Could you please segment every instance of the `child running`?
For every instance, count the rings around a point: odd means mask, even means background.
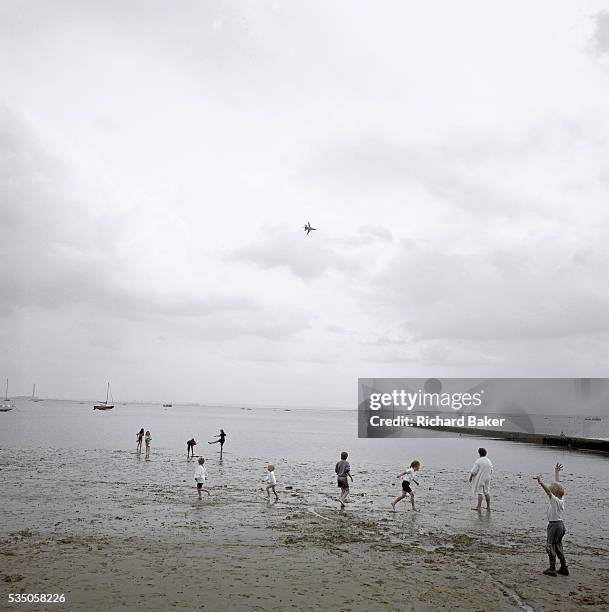
[[[268,473],[266,480],[267,484],[266,489],[267,496],[270,500],[270,490],[272,490],[275,496],[276,501],[280,500],[279,499],[278,495],[275,488],[277,483],[276,478],[274,471],[276,467],[270,463],[267,467]]]
[[[418,487],[420,483],[416,480],[415,475],[420,469],[420,462],[417,460],[413,460],[408,469],[397,476],[398,479],[403,477],[402,484],[402,494],[395,499],[391,504],[393,511],[395,511],[395,507],[397,503],[406,498],[407,495],[410,495],[411,505],[413,511],[418,511],[415,504],[415,493],[411,490],[410,483],[414,482]]]
[[[348,456],[348,452],[342,451],[340,457],[342,458],[336,463],[335,472],[337,475],[337,482],[338,486],[341,490],[338,500],[341,505],[341,508],[345,508],[345,501],[349,493],[349,484],[348,479],[349,477],[353,483],[353,480],[350,469],[350,465],[347,460]]]
[[[199,499],[203,499],[201,493],[203,491],[210,495],[210,491],[203,488],[203,484],[204,484],[207,478],[207,471],[204,465],[205,461],[204,457],[199,457],[198,462],[194,475],[194,479],[197,484],[197,490]]]
[[[560,472],[563,467],[559,462],[555,467],[555,481],[548,486],[543,483],[540,475],[535,478],[548,496],[549,501],[547,509],[547,517],[548,519],[546,549],[549,559],[549,568],[542,573],[549,576],[557,576],[558,574],[568,576],[569,572],[563,551],[562,540],[566,531],[563,520],[565,511],[563,498],[565,493],[563,485],[560,482]],[[557,556],[560,562],[560,567],[558,571],[556,569],[556,560]]]

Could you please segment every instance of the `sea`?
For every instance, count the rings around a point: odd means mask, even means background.
[[[244,524],[260,511],[258,504],[264,503],[264,481],[267,463],[275,464],[281,503],[287,512],[292,508],[311,508],[320,514],[337,511],[334,467],[342,450],[348,452],[354,480],[347,510],[371,521],[388,514],[390,501],[401,491],[398,476],[416,459],[421,462],[417,500],[421,508],[415,528],[423,532],[466,533],[507,542],[521,542],[523,522],[535,542],[545,528],[545,496],[533,477],[539,474],[551,482],[555,463],[562,463],[570,537],[609,552],[609,538],[604,519],[609,492],[609,457],[593,453],[463,435],[432,433],[424,437],[363,439],[357,437],[357,411],[204,405],[116,404],[112,411],[93,410],[93,402],[50,400],[35,402],[17,399],[14,411],[0,414],[0,476],[5,500],[0,509],[0,537],[25,529],[103,532],[112,528],[114,518],[132,516],[135,511],[141,519],[124,528],[143,529],[188,530],[190,507],[197,496],[193,484],[194,461],[186,459],[186,441],[194,437],[197,442],[195,453],[206,459],[212,496],[205,517],[222,521],[228,514]],[[474,500],[466,478],[483,445],[495,467],[492,486],[494,510],[492,526],[480,522],[471,507]],[[574,435],[581,422],[547,417],[548,432]],[[136,433],[142,428],[152,433],[151,458],[136,452]],[[598,437],[607,437],[607,419],[588,422]],[[227,435],[221,460],[219,444],[210,444],[222,427]],[[171,522],[171,516],[182,516],[181,521]]]

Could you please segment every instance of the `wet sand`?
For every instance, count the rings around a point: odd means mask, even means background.
[[[420,474],[421,487],[417,491],[421,512],[415,514],[402,505],[396,513],[389,512],[389,503],[399,490],[399,482],[392,482],[393,466],[357,466],[351,501],[343,513],[338,510],[332,466],[318,461],[277,461],[279,503],[267,502],[263,491],[264,459],[227,454],[222,464],[213,452],[207,457],[212,497],[198,501],[192,479],[195,464],[172,450],[154,450],[150,461],[128,451],[47,449],[34,455],[6,447],[0,451],[0,472],[7,500],[1,511],[0,572],[0,601],[7,606],[8,593],[66,593],[66,605],[8,604],[8,609],[147,609],[272,610],[298,609],[371,610],[486,610],[605,610],[609,604],[609,547],[604,522],[607,485],[587,476],[564,473],[568,496],[568,515],[565,551],[573,575],[555,578],[544,576],[545,495],[530,481],[530,474],[498,471],[495,476],[495,512],[472,512],[470,491],[458,470],[430,468]]]

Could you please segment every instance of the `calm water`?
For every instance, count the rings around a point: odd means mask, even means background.
[[[357,415],[355,411],[287,410],[280,408],[262,408],[248,409],[224,407],[180,406],[165,409],[159,405],[118,405],[111,411],[93,411],[92,404],[69,401],[47,401],[36,403],[17,399],[17,408],[12,412],[0,414],[0,446],[30,450],[75,449],[136,450],[136,433],[141,428],[152,431],[152,449],[184,453],[187,439],[194,436],[198,443],[196,453],[212,457],[220,448],[206,444],[223,428],[228,435],[224,450],[225,456],[266,457],[270,460],[327,461],[331,467],[341,450],[348,450],[352,461],[368,464],[401,466],[417,457],[425,466],[437,468],[448,467],[468,471],[477,455],[476,450],[480,445],[485,445],[496,466],[516,471],[548,474],[554,461],[560,460],[575,469],[605,477],[609,459],[590,454],[481,438],[444,436],[440,437],[397,439],[357,439]],[[553,425],[570,434],[568,422],[557,422]]]
[[[4,497],[0,510],[0,536],[24,529],[90,534],[114,533],[118,519],[123,531],[190,538],[193,522],[203,520],[227,537],[252,538],[252,529],[264,529],[269,513],[262,496],[266,462],[275,463],[281,502],[271,511],[279,516],[308,507],[332,517],[337,510],[334,465],[341,450],[348,450],[355,480],[349,511],[367,521],[391,516],[401,531],[404,520],[413,533],[466,534],[507,545],[543,545],[546,499],[531,477],[540,472],[551,480],[553,465],[559,460],[565,467],[563,480],[567,489],[569,538],[572,542],[609,551],[605,520],[609,486],[607,479],[609,458],[593,454],[482,438],[452,437],[357,439],[357,413],[341,411],[225,408],[196,406],[120,405],[108,412],[93,411],[90,403],[51,401],[36,403],[22,400],[13,412],[0,414],[0,468]],[[480,446],[484,444],[495,467],[492,490],[496,510],[490,521],[470,510],[473,499],[466,478]],[[389,514],[389,503],[401,488],[395,476],[417,457],[422,463],[417,494],[422,512]],[[199,508],[196,504],[192,476],[195,462],[186,460],[185,443],[193,435],[199,443],[195,451],[206,456],[213,497]],[[152,432],[151,461],[135,453],[137,431],[142,427]],[[219,462],[219,445],[207,445],[221,427],[228,433],[223,462]]]

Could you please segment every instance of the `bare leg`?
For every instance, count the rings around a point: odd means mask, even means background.
[[[415,494],[412,492],[410,492],[411,504],[413,512],[414,511],[418,511],[415,504]]]
[[[268,485],[266,488],[267,497],[270,499],[270,490],[272,486],[273,485]]]
[[[490,496],[489,494],[485,494],[486,505],[487,507],[487,511],[491,511]],[[479,502],[479,506],[481,503],[482,502]]]
[[[480,512],[482,503],[483,496],[482,494],[478,494],[478,500],[477,507],[475,508],[472,509]]]
[[[395,512],[395,508],[396,504],[405,498],[407,494],[406,492],[403,492],[402,495],[398,496],[391,504],[392,507]]]
[[[220,452],[220,459],[222,459],[223,449],[223,445],[221,442],[220,449],[221,449]]]
[[[271,485],[271,487],[275,496],[277,502],[279,499],[279,498],[275,488],[275,485]]]

